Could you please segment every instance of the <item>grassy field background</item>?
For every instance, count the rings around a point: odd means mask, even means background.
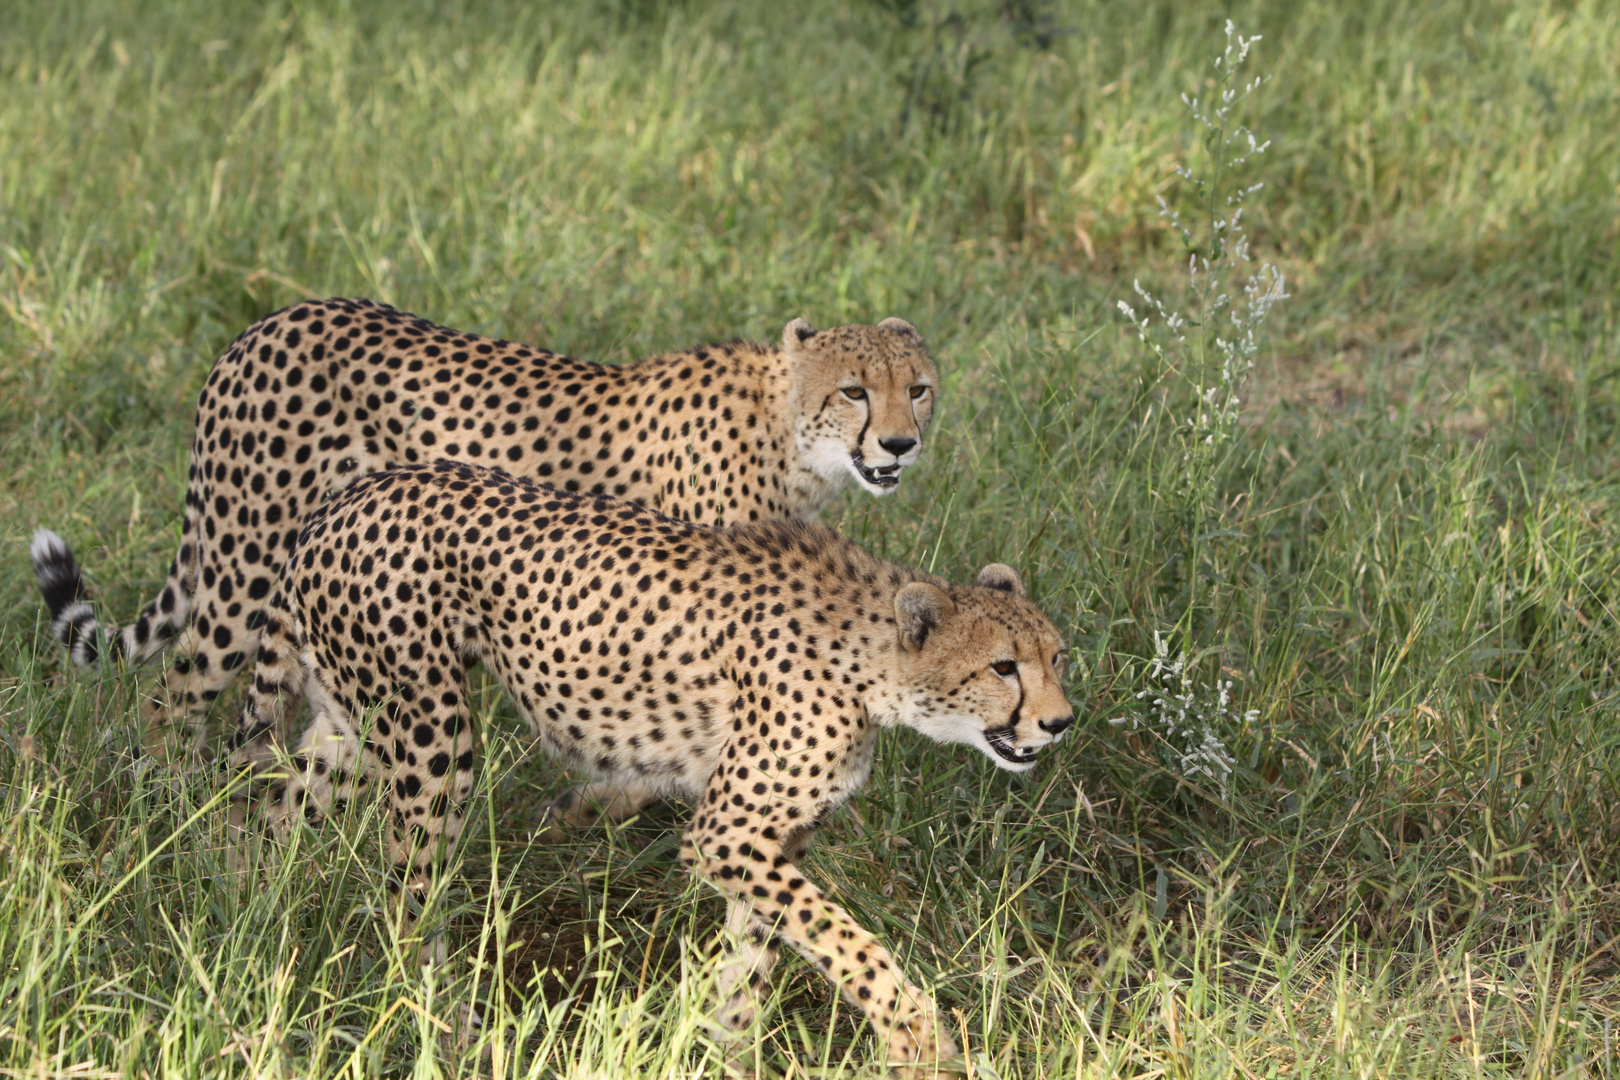
[[[734,335],[774,341],[784,323],[911,319],[940,359],[946,394],[930,451],[893,499],[846,495],[827,518],[877,552],[966,580],[987,560],[1013,562],[1073,644],[1077,729],[1027,778],[1009,778],[973,752],[885,734],[873,780],[812,849],[809,870],[934,988],[979,1077],[1614,1076],[1620,827],[1616,435],[1620,420],[1620,8],[1596,0],[1295,2],[894,0],[807,5],[634,1],[568,7],[482,0],[465,4],[14,2],[0,38],[0,957],[0,1075],[718,1076],[724,1052],[706,1018],[720,905],[677,865],[677,806],[554,848],[525,843],[535,807],[568,778],[534,758],[498,692],[486,691],[480,819],[438,904],[458,960],[435,980],[411,970],[385,917],[375,814],[265,853],[247,880],[225,873],[220,815],[207,790],[133,767],[128,751],[141,673],[70,673],[43,628],[25,551],[31,529],[50,524],[77,546],[106,613],[126,618],[160,583],[176,542],[194,397],[215,355],[251,320],[303,296],[368,295],[455,326],[612,361]],[[1204,221],[1177,165],[1208,166],[1182,94],[1208,96],[1225,18],[1262,37],[1246,70],[1274,74],[1240,114],[1272,146],[1229,180],[1264,183],[1245,215],[1255,252],[1288,276],[1235,424],[1205,452],[1192,425],[1205,329],[1160,360],[1115,308],[1137,281],[1187,312],[1185,246],[1158,213],[1157,197]],[[764,1075],[874,1075],[869,1038],[808,966],[788,959],[753,1055]],[[1154,644],[1189,653],[1185,690],[1206,721],[1167,729]],[[491,1039],[460,1054],[437,1037],[466,1001],[481,1001]],[[1231,773],[1189,770],[1187,733],[1208,731],[1231,758]]]

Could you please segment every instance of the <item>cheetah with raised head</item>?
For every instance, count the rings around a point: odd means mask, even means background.
[[[171,724],[199,747],[206,731],[201,716],[256,650],[263,605],[300,527],[328,493],[357,476],[398,464],[447,459],[490,465],[572,491],[625,497],[673,517],[716,523],[813,517],[849,481],[879,496],[894,489],[920,453],[939,391],[939,374],[916,329],[900,318],[817,331],[801,318],[788,323],[776,348],[737,342],[666,354],[624,367],[587,363],[546,351],[451,330],[365,299],[299,303],[253,324],[220,356],[199,396],[181,542],[166,584],[134,621],[122,627],[99,624],[66,543],[48,530],[37,531],[31,555],[56,636],[82,666],[102,654],[143,663],[175,645],[163,681],[142,705],[148,749],[162,753]]]
[[[337,495],[308,521],[269,604],[254,682],[227,767],[255,772],[275,829],[284,835],[300,817],[315,822],[366,788],[385,787],[393,813],[393,886],[420,893],[460,832],[474,764],[465,671],[481,661],[505,688],[544,746],[571,766],[600,776],[611,816],[622,819],[654,797],[677,793],[695,802],[681,856],[729,900],[728,925],[740,940],[721,967],[722,1021],[737,1030],[751,1022],[780,941],[804,954],[870,1019],[889,1058],[925,1071],[956,1052],[926,993],[905,979],[888,950],[803,876],[796,865],[815,828],[867,779],[879,727],[907,725],[940,742],[976,745],[1002,768],[1022,772],[1074,722],[1059,679],[1060,637],[1009,566],[990,564],[969,587],[875,558],[821,525],[791,521],[715,529],[668,518],[622,500],[566,493],[491,470],[443,462],[371,474]],[[300,694],[312,701],[313,717],[287,766],[287,708]]]

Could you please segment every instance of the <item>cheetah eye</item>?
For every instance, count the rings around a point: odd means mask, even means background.
[[[925,396],[930,388],[926,385],[917,385],[909,388],[909,395],[911,399],[918,400]]]
[[[866,391],[862,387],[848,387],[842,388],[842,391],[847,398],[853,401],[860,401],[866,398]]]
[[[1014,675],[1017,667],[1016,662],[1009,660],[995,662],[991,665],[991,669],[997,674],[1005,677]]]

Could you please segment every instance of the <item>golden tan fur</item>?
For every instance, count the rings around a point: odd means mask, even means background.
[[[172,648],[164,681],[142,706],[150,750],[161,752],[171,726],[202,742],[201,715],[256,651],[264,602],[301,525],[330,492],[363,474],[394,465],[445,459],[493,466],[570,491],[620,496],[680,519],[731,523],[813,517],[850,480],[878,495],[892,489],[920,451],[939,389],[939,375],[915,329],[901,319],[816,332],[800,318],[789,323],[779,348],[736,342],[671,353],[623,366],[593,364],[506,341],[454,331],[367,300],[330,300],[296,305],[250,326],[217,361],[199,397],[182,538],[168,581],[138,618],[122,628],[98,624],[65,542],[43,529],[34,542],[35,569],[57,634],[80,664],[94,663],[99,650],[141,662]]]

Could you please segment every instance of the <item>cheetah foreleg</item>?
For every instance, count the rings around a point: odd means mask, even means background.
[[[888,950],[802,875],[779,843],[756,832],[751,839],[726,835],[721,818],[700,811],[683,843],[682,857],[745,913],[731,918],[749,920],[751,933],[762,927],[794,948],[835,983],[846,999],[865,1013],[888,1059],[904,1076],[921,1077],[936,1074],[941,1060],[957,1056],[955,1044],[938,1024],[935,1004],[926,992],[906,981]],[[747,985],[756,990],[758,980],[746,981],[744,975],[760,974],[765,948],[745,933],[736,949],[722,963],[722,990],[734,998]],[[753,1018],[751,1006],[728,999],[722,1022]],[[768,811],[786,808],[769,807],[762,819],[783,818]]]
[[[751,902],[734,899],[728,902],[727,930],[730,946],[719,971],[718,988],[722,1004],[719,1017],[723,1025],[734,1032],[740,1032],[752,1025],[758,1016],[766,982],[778,958],[780,939],[774,925],[757,915]],[[790,862],[796,864],[802,856],[811,835],[810,829],[801,829],[791,834],[781,853]],[[739,1045],[734,1052],[733,1064],[744,1067],[744,1063],[736,1058],[743,1048]]]
[[[728,903],[727,930],[729,946],[721,965],[717,982],[721,1004],[718,1018],[729,1031],[740,1032],[751,1026],[757,1018],[766,982],[778,959],[777,936],[773,926],[755,917],[752,904],[734,900]]]
[[[437,695],[418,695],[410,707],[382,707],[372,714],[365,754],[367,766],[378,769],[389,793],[392,827],[388,848],[390,862],[389,889],[397,895],[403,891],[401,927],[408,934],[417,923],[417,908],[427,900],[433,878],[441,873],[464,827],[466,802],[472,791],[474,758],[473,737],[464,670],[447,670]],[[446,956],[442,937],[430,935],[422,945],[421,959],[424,964],[441,964]]]

